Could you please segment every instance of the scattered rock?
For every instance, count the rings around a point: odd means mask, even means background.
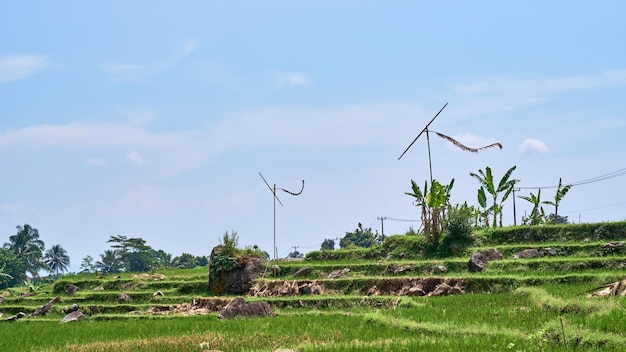
[[[53,306],[57,303],[61,302],[61,297],[57,296],[51,300],[46,304],[41,306],[35,310],[36,311],[29,315],[30,317],[43,316],[49,313]]]
[[[345,268],[343,269],[339,269],[334,271],[327,275],[328,279],[335,279],[344,277],[346,274],[350,272],[350,270],[349,268]]]
[[[221,319],[229,319],[241,317],[261,317],[272,316],[274,313],[272,308],[268,303],[263,301],[245,302],[244,297],[237,297],[221,310],[218,316]]]
[[[310,275],[311,271],[310,267],[306,266],[301,268],[293,274],[293,277],[299,277],[306,276]]]
[[[26,317],[26,314],[24,312],[20,312],[15,315],[11,316],[6,319],[6,321],[12,322],[22,318]]]
[[[154,274],[143,273],[141,274],[133,274],[131,277],[135,279],[153,280],[156,281],[164,280],[166,277],[166,276],[162,274],[152,273]]]
[[[124,284],[121,287],[122,290],[133,290],[140,289],[146,286],[146,283],[144,282],[128,282]]]
[[[542,256],[541,252],[537,249],[532,248],[534,249],[526,249],[519,252],[512,257],[515,259],[524,259],[540,257]]]
[[[104,287],[102,286],[98,286],[93,289],[95,291],[104,291]]]
[[[624,244],[623,240],[618,242],[610,242],[604,245],[603,247],[603,251],[604,255],[611,254],[619,253],[623,251],[624,249]]]
[[[460,253],[463,249],[463,245],[458,243],[452,242],[454,243],[450,243],[449,247],[450,253],[455,254]]]
[[[410,296],[426,296],[426,293],[421,286],[422,285],[415,285],[417,286],[410,287],[408,290],[407,295]]]
[[[80,321],[84,319],[84,315],[82,312],[78,311],[73,311],[66,315],[61,321],[61,323],[65,323],[72,322]]]
[[[77,292],[79,289],[79,287],[73,284],[69,284],[66,290],[66,294],[70,296]]]
[[[558,253],[556,249],[552,248],[546,248],[545,247],[544,252],[551,256],[556,256]]]
[[[433,273],[436,274],[445,274],[448,270],[446,266],[442,265],[438,265],[433,269]]]
[[[586,296],[590,298],[593,297],[619,296],[626,297],[626,279],[619,281],[594,289],[592,293],[591,293]]]
[[[0,304],[4,303],[5,302],[5,298],[1,296],[0,297]]]
[[[79,305],[75,303],[68,307],[64,307],[63,311],[64,311],[65,314],[68,314],[79,310]]]
[[[22,297],[31,297],[36,295],[36,293],[34,292],[29,292],[31,291],[23,293],[19,296]]]
[[[413,270],[413,266],[411,265],[400,265],[402,266],[394,267],[393,272],[393,274],[399,274],[409,272]]]
[[[127,293],[123,293],[119,296],[118,300],[122,302],[130,302],[132,301],[132,297]]]
[[[447,295],[460,294],[464,294],[465,292],[462,288],[457,285],[453,287],[452,287],[445,283],[441,283],[441,284],[437,286],[434,290],[428,293],[428,296],[436,296]]]
[[[468,268],[470,272],[478,272],[483,271],[489,261],[497,260],[501,260],[502,256],[500,252],[496,249],[489,249],[484,251],[473,253],[468,263]]]

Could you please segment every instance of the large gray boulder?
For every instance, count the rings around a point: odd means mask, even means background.
[[[515,259],[526,259],[540,257],[542,256],[542,253],[537,249],[532,248],[534,249],[526,249],[519,252],[512,257]]]
[[[274,312],[270,305],[265,301],[245,302],[244,297],[237,297],[221,310],[218,316],[219,319],[231,319],[241,317],[260,317],[273,316]]]
[[[43,316],[49,313],[54,305],[57,303],[61,302],[61,297],[57,296],[48,302],[48,303],[41,306],[37,308],[34,312],[30,314],[30,317]]]
[[[503,258],[499,250],[493,249],[489,249],[487,250],[473,253],[468,263],[468,270],[471,272],[478,272],[483,271],[489,261],[500,260]]]
[[[244,294],[248,292],[252,286],[254,280],[264,275],[266,268],[266,261],[262,258],[251,256],[246,256],[237,258],[235,267],[231,270],[227,271],[216,269],[214,265],[210,265],[209,272],[209,289],[216,294]],[[212,249],[210,263],[215,263],[215,259],[221,246],[218,246]]]
[[[80,321],[84,319],[84,315],[82,312],[78,311],[73,311],[66,315],[61,321],[61,323],[66,323],[71,322]]]

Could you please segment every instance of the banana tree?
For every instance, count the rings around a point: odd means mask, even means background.
[[[520,195],[518,197],[525,200],[529,202],[534,206],[531,212],[530,217],[524,219],[524,224],[537,225],[544,223],[545,213],[541,204],[545,204],[541,200],[541,189],[538,189],[537,196],[531,192],[529,196]]]
[[[477,179],[481,187],[485,191],[491,195],[492,199],[493,227],[497,226],[496,222],[499,214],[499,224],[502,228],[502,215],[503,203],[507,200],[515,185],[520,180],[514,179],[510,179],[512,173],[516,168],[516,166],[512,166],[500,180],[497,185],[494,182],[492,171],[490,167],[486,167],[485,171],[479,170],[478,174],[474,173],[470,173],[471,176]],[[480,197],[480,190],[479,188],[479,199]]]
[[[478,203],[481,209],[479,211],[478,209],[478,214],[482,219],[484,223],[487,228],[489,227],[489,216],[493,210],[495,208],[492,206],[488,206],[487,201],[487,199],[484,187],[479,187],[477,197]]]
[[[558,187],[556,193],[554,197],[554,201],[544,201],[543,204],[546,204],[551,205],[555,207],[554,217],[553,220],[554,224],[557,224],[558,218],[558,208],[561,201],[566,194],[571,189],[572,185],[570,184],[563,186],[562,185],[562,180],[560,177]]]
[[[12,279],[14,278],[10,275],[4,272],[6,267],[6,263],[4,263],[0,269],[0,285],[4,280],[8,280],[7,281]]]
[[[451,190],[454,184],[454,179],[447,185],[443,185],[436,180],[433,180],[429,190],[427,181],[425,181],[423,191],[414,180],[411,180],[412,192],[406,192],[404,193],[415,198],[414,205],[422,207],[421,215],[424,232],[427,242],[432,243],[437,241],[439,236],[444,230],[444,222],[445,212],[449,204]]]

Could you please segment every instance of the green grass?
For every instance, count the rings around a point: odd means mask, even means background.
[[[626,297],[586,298],[587,292],[604,284],[625,279],[626,255],[602,256],[601,247],[605,242],[594,238],[608,238],[609,234],[601,234],[588,241],[567,239],[570,228],[534,229],[533,238],[546,237],[552,242],[499,244],[485,240],[490,246],[471,248],[455,257],[406,259],[357,259],[373,254],[367,251],[339,253],[335,260],[282,262],[280,276],[260,279],[268,284],[294,281],[293,273],[305,266],[311,267],[311,274],[299,281],[317,280],[328,291],[322,295],[296,295],[281,297],[247,297],[246,300],[265,300],[275,309],[276,317],[222,321],[217,318],[217,312],[196,316],[144,314],[149,307],[174,305],[189,302],[198,297],[211,297],[207,283],[207,268],[158,271],[166,278],[155,280],[128,274],[102,276],[79,274],[66,275],[55,283],[42,286],[34,297],[19,298],[28,288],[20,287],[11,289],[12,293],[0,307],[5,318],[20,311],[30,313],[57,295],[64,299],[46,316],[19,320],[13,323],[0,321],[0,351],[200,351],[213,349],[227,351],[273,351],[279,347],[308,351],[623,351],[626,344]],[[467,291],[465,295],[433,297],[364,296],[372,285],[392,287],[400,286],[408,280],[427,277],[461,283]],[[470,252],[486,248],[499,248],[505,260],[490,262],[484,272],[468,273],[467,266]],[[86,314],[85,321],[60,325],[64,306],[78,303]],[[526,248],[555,248],[555,255],[529,259],[511,259],[512,255]],[[331,280],[326,277],[331,271],[350,267],[350,273],[344,278]],[[71,283],[81,288],[74,296],[66,296],[65,289]],[[444,274],[433,274],[433,268],[443,264],[449,269]],[[133,302],[119,302],[122,291],[133,296]],[[411,270],[394,274],[394,268],[409,265]],[[525,236],[526,228],[515,229],[518,238]],[[155,291],[163,291],[164,297],[154,298]],[[214,298],[222,300],[234,297],[219,296]],[[496,235],[506,239],[506,233]],[[104,290],[93,290],[101,285]]]

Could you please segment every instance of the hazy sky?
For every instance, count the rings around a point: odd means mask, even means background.
[[[626,4],[622,1],[359,1],[186,1],[175,4],[169,1],[2,1],[0,13],[0,244],[8,241],[18,225],[29,224],[38,229],[47,247],[60,243],[68,251],[75,269],[86,254],[98,259],[112,234],[144,238],[151,247],[176,254],[208,255],[225,231],[238,231],[241,245],[258,245],[271,254],[273,239],[273,199],[259,172],[279,188],[298,191],[304,178],[304,193],[295,197],[281,191],[276,216],[278,254],[284,257],[296,247],[300,253],[318,249],[325,238],[340,238],[359,224],[382,231],[378,217],[385,217],[384,234],[404,233],[420,216],[407,193],[412,178],[422,184],[428,177],[427,142],[423,135],[400,161],[400,154],[447,101],[448,105],[430,127],[474,147],[500,141],[505,148],[471,155],[430,134],[433,175],[444,184],[455,178],[451,202],[476,204],[477,181],[468,174],[490,166],[498,180],[513,164],[520,187],[542,187],[587,180],[608,174],[605,180],[575,186],[563,200],[559,213],[576,222],[626,220],[626,111]],[[528,202],[516,198],[517,222],[531,208]],[[513,224],[513,197],[505,205],[504,223]],[[543,188],[542,200],[552,199],[554,188]],[[537,190],[523,189],[516,194],[526,195]]]

